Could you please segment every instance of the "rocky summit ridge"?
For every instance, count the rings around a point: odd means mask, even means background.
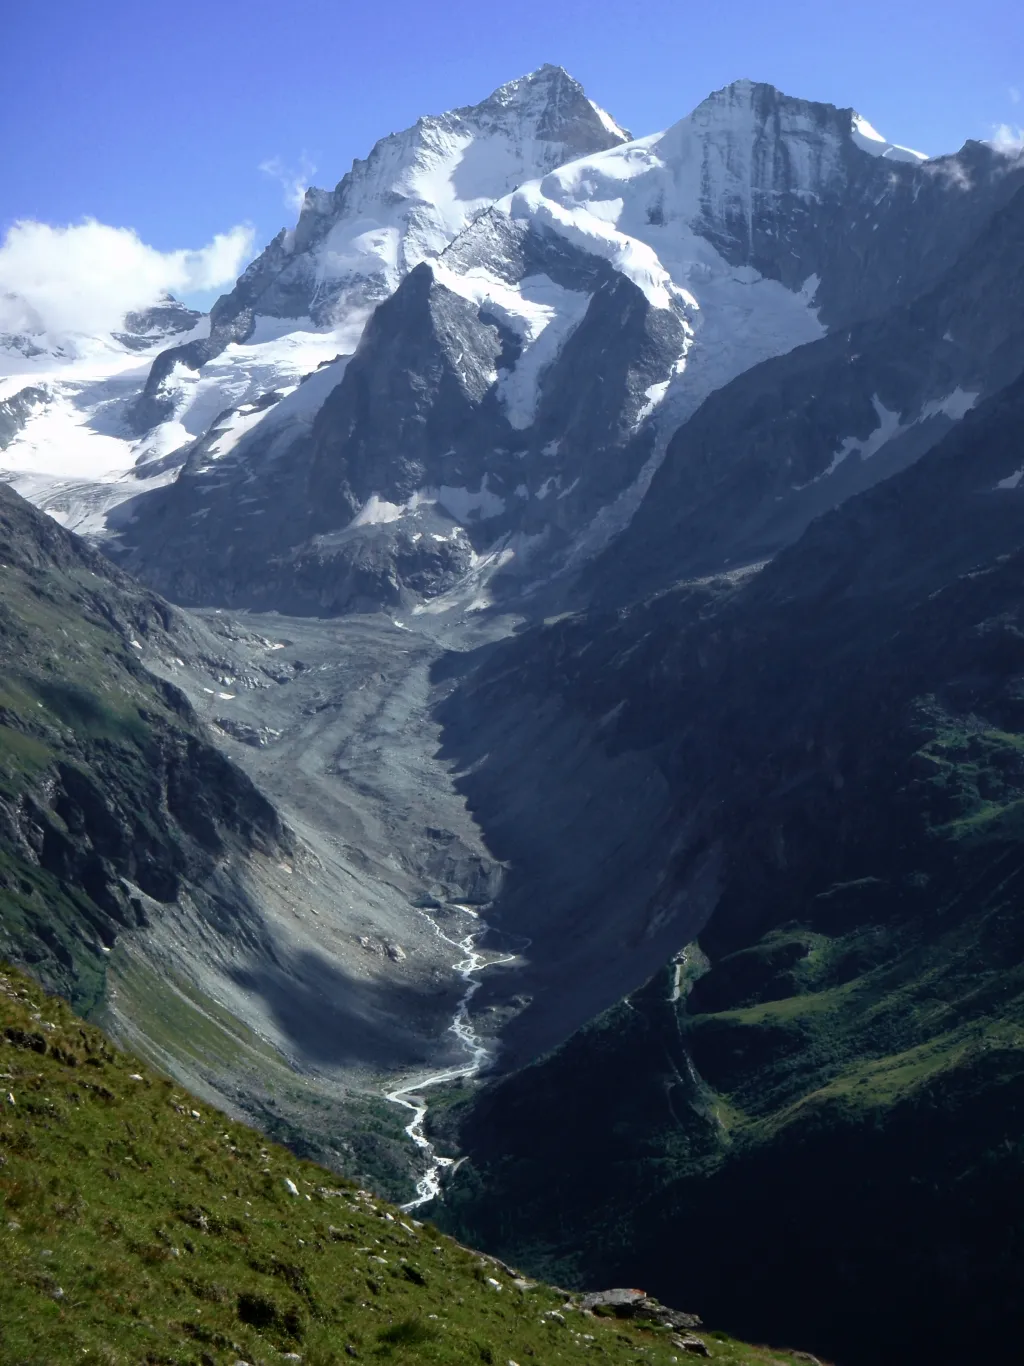
[[[628,140],[628,135],[590,101],[579,84],[560,67],[549,65],[500,87],[479,104],[421,118],[410,128],[381,139],[364,160],[358,160],[333,190],[308,189],[295,228],[282,230],[212,309],[209,339],[165,352],[155,362],[133,420],[141,430],[152,426],[173,406],[161,390],[176,364],[198,369],[230,344],[250,340],[259,317],[311,320],[314,325],[341,325],[353,346],[369,312],[421,261],[435,259],[473,217],[519,184],[543,174],[570,159]]]

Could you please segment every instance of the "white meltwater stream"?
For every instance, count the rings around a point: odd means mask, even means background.
[[[478,913],[463,905],[456,905],[456,909],[478,921],[479,925],[460,940],[451,939],[426,912],[421,912],[429,921],[440,938],[466,956],[452,965],[466,986],[448,1031],[454,1034],[468,1055],[468,1061],[463,1065],[430,1075],[386,1093],[388,1100],[413,1112],[413,1118],[404,1130],[428,1159],[426,1174],[416,1183],[416,1198],[400,1207],[409,1212],[429,1202],[439,1194],[441,1172],[455,1164],[455,1159],[439,1155],[423,1130],[428,1105],[422,1094],[427,1088],[477,1074],[489,1056],[489,1050],[474,1030],[469,1015],[470,1002],[482,983],[475,976],[482,968],[513,961],[517,954],[489,958],[476,950],[476,942],[486,934],[489,928],[480,918]]]

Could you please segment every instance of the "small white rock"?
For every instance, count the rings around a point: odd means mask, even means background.
[[[288,1193],[294,1196],[298,1196],[300,1193],[295,1183],[291,1179],[286,1177],[283,1181],[284,1186]]]

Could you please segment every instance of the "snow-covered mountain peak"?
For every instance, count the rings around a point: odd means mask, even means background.
[[[729,174],[746,177],[754,187],[780,189],[800,193],[814,193],[844,176],[843,162],[846,149],[853,147],[877,157],[916,164],[926,159],[926,155],[887,141],[863,116],[852,110],[790,96],[767,83],[742,78],[712,93],[664,135],[663,154],[687,159],[687,150],[695,145],[703,154],[702,173],[714,177],[714,167],[709,165],[706,148],[713,146],[722,169]]]
[[[839,109],[787,96],[769,84],[742,79],[712,93],[690,113],[666,131],[659,143],[659,155],[692,183],[696,193],[705,201],[705,212],[721,212],[728,197],[748,198],[750,193],[784,191],[808,194],[816,192],[840,175],[840,149],[847,123]]]
[[[616,276],[626,277],[654,311],[675,316],[687,340],[676,355],[667,354],[642,411],[678,420],[709,392],[757,361],[819,337],[831,315],[871,310],[850,261],[864,259],[898,189],[912,199],[919,174],[915,164],[882,168],[891,146],[874,133],[869,157],[857,142],[870,127],[850,110],[788,96],[769,84],[743,79],[717,90],[668,130],[579,157],[519,186],[469,225],[443,254],[435,273],[447,288],[508,323],[525,348],[499,389],[514,427],[533,415],[532,403],[512,405],[511,394],[535,393],[534,381],[578,328],[590,299]],[[851,199],[863,205],[863,213],[841,215]],[[854,244],[843,237],[843,220],[858,237]],[[667,336],[676,341],[675,325],[666,320]]]
[[[122,488],[89,501],[90,527],[119,499],[184,467],[200,503],[223,480],[225,515],[237,526],[237,486],[268,479],[269,501],[240,500],[276,526],[277,472],[288,470],[292,546],[306,534],[334,533],[372,497],[399,507],[413,494],[440,489],[455,520],[472,515],[477,548],[504,534],[550,538],[553,555],[587,525],[586,553],[628,519],[670,437],[712,392],[763,361],[910,299],[928,287],[1012,191],[1005,160],[980,143],[951,158],[927,162],[885,140],[854,110],[790,97],[765,83],[742,79],[714,93],[666,131],[632,141],[563,68],[547,66],[500,87],[480,103],[429,116],[379,141],[332,190],[310,189],[295,227],[277,237],[203,320],[147,365],[165,335],[189,320],[170,302],[128,323],[115,359],[77,360],[56,384],[37,354],[9,347],[6,467],[33,479],[32,495],[76,517],[89,498],[66,477],[132,475]],[[325,522],[304,481],[315,429],[315,461],[331,513]]]
[[[52,370],[58,372],[78,364],[118,367],[126,356],[136,353],[155,354],[159,347],[187,336],[193,338],[205,334],[207,316],[188,307],[166,292],[156,303],[149,307],[127,312],[114,330],[92,333],[48,329],[41,318],[29,315],[26,320],[29,325],[17,333],[0,333],[0,392],[7,388],[6,378],[22,374],[38,376]]]
[[[504,84],[479,106],[457,112],[463,116],[486,115],[495,110],[508,111],[518,122],[522,132],[542,141],[557,143],[567,148],[571,154],[584,155],[594,150],[595,135],[601,141],[599,129],[608,135],[605,145],[629,141],[632,135],[620,126],[602,109],[587,97],[582,85],[561,66],[545,64],[538,70]]]
[[[583,94],[583,87],[560,65],[544,63],[541,67],[523,76],[514,78],[498,87],[483,103],[488,104],[492,103],[504,106],[537,107],[559,102],[565,98],[577,98]]]
[[[546,63],[536,70],[504,83],[477,105],[463,107],[454,112],[469,116],[496,109],[510,110],[520,121],[532,120],[535,126],[542,120],[557,120],[561,107],[587,100],[582,86],[563,67]]]
[[[280,235],[249,268],[234,291],[216,305],[214,325],[233,325],[234,340],[243,340],[251,319],[260,314],[284,318],[311,317],[318,326],[335,325],[343,314],[362,313],[392,292],[401,278],[422,261],[436,258],[477,214],[518,185],[542,175],[569,160],[627,141],[629,135],[587,97],[581,85],[560,67],[548,65],[498,88],[480,103],[421,118],[410,128],[381,138],[365,159],[358,159],[333,191],[309,190],[296,229]]]
[[[209,340],[199,347],[171,348],[154,364],[131,420],[137,433],[182,416],[183,391],[179,382],[182,370],[204,370],[231,345],[254,343],[281,335],[280,320],[292,320],[296,333],[320,332],[324,340],[324,358],[353,352],[370,312],[421,262],[434,261],[471,222],[508,192],[573,158],[624,143],[629,135],[587,97],[581,85],[561,68],[549,65],[500,87],[480,103],[421,118],[409,128],[380,139],[365,159],[357,159],[333,191],[309,189],[295,228],[280,233],[213,307]]]

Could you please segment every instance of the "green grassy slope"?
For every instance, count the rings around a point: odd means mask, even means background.
[[[566,1293],[526,1281],[317,1166],[303,1161],[200,1102],[109,1043],[103,1035],[15,970],[1,967],[0,989],[0,1360],[7,1366],[62,1366],[66,1363],[221,1366],[241,1360],[260,1366],[298,1357],[313,1366],[358,1359],[429,1363],[636,1362],[665,1366],[685,1355],[666,1328],[598,1317],[566,1305]],[[717,1333],[702,1334],[713,1359],[734,1366],[793,1366],[799,1355],[745,1346]]]

